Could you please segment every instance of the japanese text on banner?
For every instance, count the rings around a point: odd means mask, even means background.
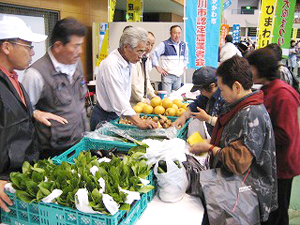
[[[241,32],[240,25],[238,24],[233,24],[233,32],[232,30],[233,43],[237,43],[240,42],[240,30]]]
[[[196,37],[195,48],[195,52],[196,60],[195,65],[198,67],[204,66],[205,65],[205,61],[204,57],[205,53],[206,36],[207,12],[207,0],[200,0],[198,1],[197,12],[197,19],[196,17],[197,23]]]
[[[126,21],[129,22],[141,22],[141,17],[143,13],[143,1],[141,0],[127,0],[127,8]]]
[[[220,14],[222,3],[222,1],[218,0],[186,0],[186,14],[187,18],[186,23],[186,30],[189,30],[186,33],[186,40],[188,44],[189,50],[189,68],[198,68],[204,66],[212,66],[217,67],[218,63],[218,49],[220,30]]]
[[[261,8],[261,12],[259,24],[258,41],[258,48],[262,48],[266,46],[271,43],[274,23],[274,17],[276,9],[276,4],[277,0],[263,0],[262,3]]]
[[[274,35],[273,39],[272,40],[273,43],[277,43],[279,46],[280,44],[283,49],[288,49],[290,46],[290,42],[291,38],[293,21],[294,17],[295,8],[296,4],[296,0],[278,0],[277,2],[276,17],[273,35]]]
[[[229,30],[229,25],[227,24],[223,24],[221,25],[220,36],[220,42],[219,40],[220,46],[221,46],[225,44],[225,38],[227,34],[228,36]]]

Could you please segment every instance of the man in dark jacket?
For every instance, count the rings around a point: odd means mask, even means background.
[[[24,161],[31,162],[38,159],[38,150],[36,144],[36,135],[33,122],[33,111],[27,94],[23,87],[18,81],[18,76],[14,70],[24,70],[29,64],[34,53],[32,42],[40,42],[45,40],[46,36],[33,33],[22,20],[16,17],[4,16],[0,23],[0,111],[0,207],[5,211],[9,211],[7,204],[12,205],[12,202],[4,192],[4,187],[9,177],[10,172],[20,170]]]

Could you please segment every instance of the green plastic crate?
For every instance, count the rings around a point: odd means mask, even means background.
[[[85,138],[82,139],[82,140],[71,148],[60,155],[53,158],[52,159],[55,164],[60,164],[64,161],[70,163],[70,164],[74,164],[74,160],[73,159],[78,157],[79,153],[83,151],[84,150],[97,150],[101,148],[107,150],[113,148],[113,147],[117,147],[117,151],[128,152],[130,148],[131,148],[137,145],[134,144],[124,143],[119,142],[105,141],[93,139]],[[156,191],[155,187],[154,189],[146,193],[146,197],[148,202],[152,201]],[[149,182],[150,180],[150,185],[156,187],[156,181],[155,183],[154,177],[154,173],[152,169],[151,172],[149,176],[148,177]],[[126,145],[123,144],[128,144]]]
[[[182,128],[180,128],[177,132],[177,133],[176,137],[181,139],[186,140],[187,136],[187,131],[188,127],[189,119],[188,119]],[[140,129],[133,125],[121,124],[119,124],[119,122],[120,118],[118,118],[110,122],[121,129],[127,130],[128,129],[135,129],[139,130]],[[159,115],[153,114],[142,114],[141,112],[140,116],[144,116],[145,115],[149,117],[154,117]],[[174,122],[178,117],[171,116],[167,116],[167,118]],[[141,140],[146,138],[148,137],[137,136],[132,137],[138,140]],[[107,132],[106,134],[108,135],[112,135],[114,133]],[[148,131],[151,132],[151,130]]]
[[[83,138],[80,142],[75,145],[60,155],[52,158],[53,162],[57,164],[61,164],[64,161],[74,164],[74,163],[73,159],[78,157],[79,153],[84,150],[97,150],[102,149],[107,150],[112,148],[117,147],[118,151],[124,152],[128,152],[131,148],[136,146],[136,144],[132,143],[119,142],[115,141],[109,141],[94,139],[87,138]]]
[[[37,224],[54,225],[75,225],[73,224],[82,225],[119,225],[135,224],[145,210],[147,206],[147,195],[145,194],[142,195],[140,200],[133,203],[129,212],[120,210],[114,215],[94,214],[89,214],[85,213],[63,206],[52,203],[48,204],[42,203],[26,203],[16,198],[14,194],[7,193],[10,198],[14,203],[14,205],[9,207],[11,211],[7,213],[1,210],[1,218],[2,222],[6,224],[31,225]]]

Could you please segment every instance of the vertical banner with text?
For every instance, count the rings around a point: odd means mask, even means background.
[[[229,25],[227,24],[223,24],[221,25],[220,34],[219,45],[221,46],[225,44],[225,38],[229,33]]]
[[[109,23],[113,22],[113,19],[115,10],[116,2],[118,0],[108,0],[108,5],[109,9],[108,10],[109,14],[108,17],[108,21]]]
[[[189,50],[189,68],[194,68],[196,69],[203,66],[211,66],[218,67],[218,50],[220,30],[221,8],[223,1],[213,0],[186,0],[186,14],[187,18],[186,23],[186,40],[188,44]]]
[[[127,8],[126,21],[129,22],[141,22],[141,18],[143,14],[143,0],[127,0]]]
[[[240,30],[241,32],[240,24],[233,24],[232,35],[233,39],[233,43],[237,43],[240,42]]]
[[[292,29],[294,17],[295,8],[296,4],[296,0],[277,0],[276,18],[275,23],[273,35],[272,43],[276,43],[280,45],[281,46],[283,50],[283,55],[286,51],[283,49],[289,49],[292,32]]]
[[[262,3],[261,7],[261,11],[259,23],[258,39],[258,43],[257,48],[262,48],[266,46],[271,43],[272,39],[274,22],[274,18],[276,10],[276,4],[277,0],[263,0]]]

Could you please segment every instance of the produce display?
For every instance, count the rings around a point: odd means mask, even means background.
[[[134,109],[136,113],[155,114],[160,115],[158,114],[169,116],[180,116],[186,111],[188,104],[189,103],[183,103],[182,100],[178,99],[173,100],[173,101],[168,98],[164,98],[163,100],[159,97],[154,97],[151,101],[150,105],[142,102],[137,103],[133,108]]]
[[[93,210],[98,211],[104,214],[110,214],[102,200],[103,195],[107,194],[112,197],[115,202],[120,206],[119,210],[130,210],[130,205],[126,203],[126,198],[128,194],[122,190],[132,191],[142,193],[146,193],[155,187],[143,184],[141,179],[145,179],[150,175],[151,165],[146,165],[146,159],[140,157],[145,153],[146,149],[144,146],[138,146],[131,149],[127,155],[123,154],[119,157],[114,155],[115,147],[109,151],[104,150],[86,151],[81,152],[75,160],[73,165],[64,161],[61,165],[55,165],[51,159],[40,160],[32,166],[28,162],[24,162],[22,169],[22,173],[18,172],[14,172],[10,174],[10,179],[13,187],[16,191],[14,195],[24,202],[28,203],[33,201],[38,202],[51,194],[54,189],[62,190],[62,194],[54,201],[64,206],[75,208],[75,193],[82,188],[87,188],[89,204]],[[102,187],[99,181],[101,177],[105,182],[105,189],[102,194],[100,191]],[[110,158],[110,162],[105,162],[100,160],[104,156]],[[96,169],[93,176],[91,168]]]
[[[140,117],[143,120],[151,120],[157,123],[158,127],[156,128],[162,128],[166,129],[172,126],[172,121],[165,116],[158,114],[160,115],[152,117],[150,116],[144,115]],[[120,124],[122,124],[133,125],[133,124],[129,119],[125,118],[120,118],[119,123]]]

